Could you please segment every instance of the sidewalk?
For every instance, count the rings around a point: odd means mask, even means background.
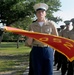
[[[16,75],[17,71],[11,71],[13,72],[8,72],[6,73],[7,72],[0,74],[1,75]],[[54,74],[52,75],[61,75],[60,69],[59,71],[56,71],[56,66],[54,66],[53,71]],[[29,69],[29,67],[27,67],[25,71],[22,75],[28,75]]]
[[[53,75],[61,75],[61,70],[57,71],[56,68],[56,66],[54,66],[53,73]]]
[[[60,69],[59,71],[56,71],[56,66],[54,66],[53,72],[54,74],[52,75],[61,75]],[[28,75],[28,71],[29,67],[27,67],[26,71],[22,74],[24,75]]]

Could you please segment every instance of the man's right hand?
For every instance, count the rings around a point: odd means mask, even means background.
[[[32,47],[30,46],[32,46],[33,38],[30,38],[30,37],[26,40],[25,45],[26,46]]]

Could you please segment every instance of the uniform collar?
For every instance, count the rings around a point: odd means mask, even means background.
[[[48,21],[47,19],[45,20],[43,25],[47,25]],[[40,26],[38,22],[39,21],[36,21],[36,25],[39,25]]]

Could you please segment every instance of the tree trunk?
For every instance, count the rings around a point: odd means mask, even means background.
[[[19,48],[19,35],[17,38],[17,48]]]
[[[0,30],[0,45],[3,37],[3,31]]]

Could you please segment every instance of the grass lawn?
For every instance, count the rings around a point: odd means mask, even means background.
[[[16,47],[16,43],[14,42],[2,42],[0,45],[0,72],[14,71],[15,69],[17,72],[17,74],[15,75],[22,75],[22,74],[25,70],[28,65],[29,60],[29,56],[30,48],[25,46],[24,45],[23,43],[19,43],[19,48]]]

